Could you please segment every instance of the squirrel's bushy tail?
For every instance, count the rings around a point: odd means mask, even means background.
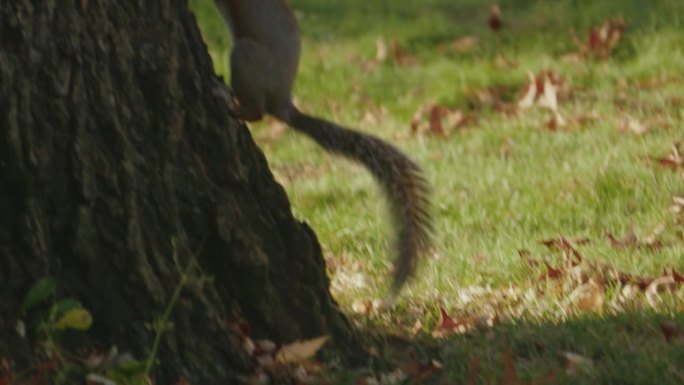
[[[420,253],[425,252],[429,245],[431,228],[428,184],[419,166],[392,145],[374,136],[349,129],[328,121],[301,113],[293,106],[282,120],[295,129],[309,136],[327,151],[347,157],[364,165],[372,174],[382,187],[388,199],[394,223],[397,227],[396,242],[398,254],[394,270],[394,278],[391,290],[392,297],[396,296],[404,284],[415,272]]]

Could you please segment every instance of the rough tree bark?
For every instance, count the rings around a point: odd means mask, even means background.
[[[285,192],[275,181],[247,129],[229,117],[224,100],[216,96],[217,82],[206,50],[185,0],[3,0],[0,4],[0,355],[21,362],[31,355],[32,339],[20,337],[15,330],[19,307],[28,288],[43,275],[57,276],[59,284],[55,297],[75,297],[94,315],[93,328],[63,342],[105,350],[113,345],[142,359],[149,352],[155,334],[148,326],[161,315],[179,281],[181,268],[195,261],[201,275],[214,277],[203,284],[192,283],[185,287],[171,317],[174,328],[163,336],[156,376],[159,383],[169,383],[181,376],[199,384],[228,383],[236,373],[248,371],[250,366],[230,325],[236,319],[247,319],[256,335],[279,342],[330,333],[343,355],[356,350],[357,338],[330,295],[319,246],[311,228],[293,218]]]

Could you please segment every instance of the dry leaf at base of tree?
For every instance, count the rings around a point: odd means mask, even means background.
[[[309,340],[298,341],[282,346],[279,350],[275,357],[275,362],[283,364],[296,363],[304,361],[314,356],[329,339],[329,335],[326,335]]]
[[[271,371],[275,369],[276,367],[276,363],[272,355],[270,354],[265,354],[263,355],[256,355],[255,359],[257,366],[267,371]]]
[[[266,340],[258,340],[254,342],[255,350],[255,354],[272,354],[276,352],[277,346],[274,341]]]

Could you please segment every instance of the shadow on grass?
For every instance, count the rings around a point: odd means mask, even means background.
[[[680,384],[684,382],[684,314],[667,315],[636,311],[610,316],[593,315],[576,318],[560,323],[542,323],[514,320],[488,328],[437,340],[430,338],[421,338],[411,341],[398,337],[378,337],[379,356],[387,358],[399,367],[413,361],[426,363],[435,360],[441,364],[441,368],[434,371],[420,383],[436,384]],[[508,364],[512,364],[513,374],[507,369],[506,354],[511,357]]]

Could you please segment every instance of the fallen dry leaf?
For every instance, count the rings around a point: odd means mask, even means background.
[[[437,370],[442,368],[442,363],[436,360],[423,361],[415,360],[403,362],[400,366],[401,371],[407,375],[414,383],[423,381],[429,377]]]
[[[451,48],[458,52],[467,52],[472,50],[479,42],[479,37],[470,35],[468,36],[464,36],[455,40],[450,44]]]
[[[408,54],[401,49],[399,43],[396,39],[391,41],[390,46],[391,57],[394,64],[401,66],[413,66],[417,64],[419,60],[415,56]]]
[[[663,224],[659,224],[652,232],[643,239],[643,241],[638,239],[633,226],[630,226],[627,234],[621,239],[616,238],[612,233],[608,232],[606,234],[613,248],[617,250],[644,248],[653,250],[663,246],[662,242],[658,239],[664,230],[665,228]]]
[[[619,18],[617,19],[607,19],[600,25],[591,28],[587,35],[586,42],[581,42],[575,31],[571,30],[571,37],[578,49],[580,55],[584,57],[592,57],[604,60],[608,59],[622,38],[626,27],[625,21]]]
[[[618,131],[622,133],[631,133],[637,135],[642,135],[648,131],[649,131],[649,126],[634,118],[628,115],[619,122]]]
[[[661,332],[662,332],[666,342],[669,343],[682,338],[683,334],[682,332],[675,323],[668,321],[664,321],[660,323]]]
[[[298,341],[282,346],[276,355],[275,362],[283,364],[301,362],[313,357],[328,340],[329,336],[325,335],[310,340]]]
[[[388,49],[386,41],[382,38],[378,38],[376,41],[376,50],[375,61],[381,63],[387,60],[388,56]]]
[[[272,354],[276,351],[277,347],[277,346],[274,341],[266,340],[259,340],[254,342],[255,350],[255,354]]]
[[[605,284],[600,280],[592,278],[586,283],[579,286],[570,294],[569,299],[579,310],[586,311],[600,311],[604,305],[605,299]]]
[[[502,54],[501,53],[497,53],[494,62],[497,67],[502,69],[506,69],[517,68],[519,64],[515,61],[508,58]]]
[[[528,71],[528,84],[525,91],[523,95],[519,100],[517,104],[518,108],[522,109],[526,109],[531,108],[534,104],[537,97],[537,89],[538,89],[536,81],[534,74],[530,71]]]
[[[575,266],[581,263],[584,259],[581,253],[576,249],[574,245],[582,245],[586,244],[590,242],[588,238],[580,238],[572,239],[561,236],[561,237],[547,239],[540,241],[543,245],[552,250],[556,249],[561,251],[566,254],[571,254],[575,259],[568,261],[571,266]]]
[[[476,124],[478,118],[472,113],[467,113],[461,110],[438,104],[426,103],[418,108],[414,114],[411,123],[411,128],[412,134],[426,132],[433,135],[442,136],[448,135],[459,129]]]
[[[676,283],[673,277],[669,276],[663,276],[655,279],[648,285],[644,292],[646,299],[650,306],[655,308],[660,302],[660,293],[667,291],[673,291],[676,287]]]
[[[668,155],[661,157],[656,157],[650,158],[662,166],[667,167],[673,169],[684,168],[684,157],[682,157],[681,148],[680,150],[681,142],[674,142],[671,147],[671,151]]]
[[[488,21],[488,25],[490,29],[496,32],[499,32],[503,26],[502,16],[500,8],[496,3],[490,7],[490,15]]]
[[[566,351],[561,353],[561,355],[565,361],[564,367],[567,375],[572,376],[582,373],[588,373],[592,372],[594,367],[594,363],[592,360],[581,355],[573,352]]]
[[[456,321],[448,314],[444,308],[440,306],[440,318],[436,327],[431,334],[435,338],[442,338],[450,335],[457,334],[462,334],[467,332],[473,328],[474,324],[473,319],[468,319],[461,321]]]

